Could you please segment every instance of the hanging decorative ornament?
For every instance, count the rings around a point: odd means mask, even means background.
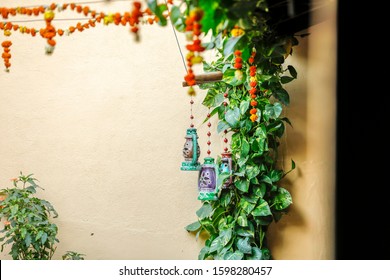
[[[222,190],[223,189],[229,188],[232,184],[233,180],[232,176],[233,170],[232,153],[228,152],[226,152],[221,154],[222,157],[221,160],[219,167],[219,174],[222,175],[230,175],[228,179],[226,180],[222,186]]]
[[[198,183],[198,193],[199,191],[198,199],[203,201],[210,200],[217,200],[218,198],[217,193],[218,195],[217,182],[217,175],[218,177],[217,167],[213,158],[207,156],[204,160],[204,164],[202,164],[199,174]]]
[[[200,155],[200,148],[198,143],[198,139],[197,130],[194,128],[188,128],[187,131],[185,138],[186,140],[183,150],[184,162],[182,162],[181,170],[186,171],[199,171],[201,166],[198,160]]]

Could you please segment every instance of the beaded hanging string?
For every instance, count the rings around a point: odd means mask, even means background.
[[[225,153],[228,152],[228,144],[227,146],[228,141],[227,136],[227,132],[228,132],[226,128],[224,131],[223,139],[224,145],[223,143],[224,147],[224,151]],[[224,109],[224,113],[225,115],[227,111],[228,101],[228,92],[227,90],[224,94],[224,103],[223,101]]]
[[[209,157],[211,153],[211,147],[210,149],[211,143],[211,134],[210,130],[211,126],[210,118],[211,116],[210,111],[210,107],[208,107],[208,112],[207,117],[208,121],[207,125],[208,127],[207,138],[208,136],[207,147],[208,145],[207,153]]]

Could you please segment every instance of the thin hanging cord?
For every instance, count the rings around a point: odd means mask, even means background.
[[[176,41],[178,47],[182,60],[186,73],[188,72],[187,66],[185,62],[184,56],[181,49],[180,44],[178,40],[177,34],[175,29],[174,26],[174,25],[171,18],[170,19],[170,20],[173,31]],[[167,9],[169,14],[170,14],[170,9],[169,11],[168,5],[166,0],[164,0],[166,5],[167,5]]]

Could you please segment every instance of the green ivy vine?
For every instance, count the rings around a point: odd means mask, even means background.
[[[278,162],[278,151],[281,139],[285,131],[286,124],[291,125],[289,119],[283,116],[283,107],[289,105],[289,95],[283,86],[297,78],[297,73],[293,65],[284,66],[285,57],[292,54],[292,47],[299,43],[293,35],[281,36],[267,24],[268,16],[267,1],[241,1],[199,0],[193,5],[204,10],[204,16],[201,23],[204,32],[211,34],[211,41],[204,44],[207,49],[214,49],[217,53],[217,59],[210,63],[203,62],[204,72],[222,71],[224,77],[220,82],[201,84],[200,88],[208,90],[202,104],[211,108],[211,115],[219,118],[217,130],[221,133],[227,130],[231,137],[231,150],[235,169],[232,188],[222,189],[217,201],[204,202],[201,208],[196,213],[199,220],[185,227],[187,231],[196,233],[196,238],[203,232],[208,233],[208,238],[199,254],[199,259],[251,260],[272,259],[267,243],[267,233],[270,223],[279,221],[292,203],[292,197],[288,190],[282,186],[282,178],[295,168],[295,162],[291,161],[291,169],[285,172]],[[249,68],[248,59],[254,47],[256,51],[255,64],[257,68],[256,77],[260,92],[256,98],[258,119],[253,123],[250,119]],[[238,75],[234,66],[234,50],[241,50],[243,62],[242,75]],[[185,14],[176,13],[171,19],[179,30]],[[224,106],[224,93],[228,93],[228,107]],[[218,181],[220,187],[226,176]]]

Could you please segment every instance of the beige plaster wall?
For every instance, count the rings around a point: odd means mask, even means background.
[[[14,32],[10,73],[0,72],[0,187],[10,186],[9,178],[17,176],[19,172],[34,173],[44,189],[38,194],[51,202],[60,214],[55,221],[59,227],[59,243],[55,257],[59,260],[65,251],[72,250],[86,254],[88,259],[195,259],[204,242],[185,232],[184,227],[196,219],[195,211],[202,205],[197,200],[197,172],[180,172],[185,130],[188,126],[189,99],[181,83],[185,72],[171,27],[163,28],[155,26],[141,26],[141,43],[135,43],[127,28],[112,26],[99,27],[59,39],[54,55],[44,55],[44,40],[39,37],[34,38]],[[298,168],[286,183],[294,196],[294,204],[289,215],[271,229],[271,243],[275,259],[333,259],[333,229],[335,101],[335,22],[331,20],[310,29],[310,36],[302,40],[290,61],[299,71],[299,80],[289,86],[292,102],[286,113],[294,125],[294,129],[288,129],[283,148],[283,158],[286,163],[292,158],[296,161]],[[195,98],[194,110],[201,143],[201,150],[206,151],[206,128],[202,123],[207,111],[201,104],[203,92]],[[93,5],[96,9],[111,12],[129,9],[128,1]],[[214,132],[212,154],[216,157],[221,150],[221,140]],[[26,1],[2,0],[1,6],[22,5]],[[55,22],[56,26],[68,26],[76,22]],[[74,17],[72,13],[64,13],[58,17]],[[42,26],[42,22],[25,24],[29,26]],[[0,259],[8,259],[7,253],[1,253]],[[28,3],[50,3],[42,0]],[[213,54],[206,54],[206,58],[211,58]]]

